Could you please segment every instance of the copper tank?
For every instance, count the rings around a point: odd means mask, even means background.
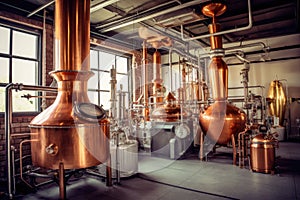
[[[273,116],[279,117],[279,124],[283,126],[283,122],[284,118],[286,104],[287,100],[282,84],[279,80],[275,80],[271,82],[269,88],[267,98],[269,105],[269,113],[272,117]]]
[[[161,67],[161,54],[156,50],[153,55],[153,70],[154,72],[153,77],[154,75],[153,84],[153,93],[154,101],[155,105],[158,105],[163,103],[163,95],[164,91],[163,85],[163,81],[161,78],[161,71],[160,73]]]
[[[59,164],[63,163],[65,169],[84,168],[97,165],[106,161],[109,151],[108,138],[109,140],[109,122],[106,117],[104,110],[96,105],[90,103],[87,94],[87,81],[93,74],[90,70],[89,52],[90,52],[90,0],[56,0],[55,11],[55,28],[56,46],[58,61],[56,71],[49,73],[58,81],[58,94],[53,104],[33,119],[29,125],[32,133],[32,142],[31,146],[32,160],[33,164],[42,167],[53,169],[59,169]]]
[[[252,139],[250,147],[250,154],[251,168],[253,171],[265,173],[274,173],[275,169],[275,149],[278,145],[278,141],[273,138],[272,135],[260,134],[258,134]]]
[[[226,145],[231,139],[232,134],[236,135],[240,132],[244,130],[246,121],[246,115],[243,111],[236,107],[227,103],[228,91],[228,69],[226,64],[222,58],[224,54],[222,47],[222,40],[220,36],[210,36],[211,48],[211,62],[209,66],[208,71],[211,83],[212,91],[212,96],[215,102],[207,108],[207,109],[200,113],[199,118],[200,125],[204,133],[218,144]],[[217,3],[212,3],[205,5],[202,9],[203,14],[213,18],[213,22],[209,27],[209,32],[214,33],[218,32],[220,28],[219,24],[216,24],[215,16],[218,16],[225,12],[226,8],[225,4]]]

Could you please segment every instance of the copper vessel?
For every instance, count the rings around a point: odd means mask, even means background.
[[[223,60],[224,52],[222,48],[222,40],[220,36],[210,36],[211,48],[211,62],[209,66],[208,71],[211,83],[212,89],[212,97],[215,102],[211,105],[204,111],[200,113],[199,118],[199,122],[202,129],[205,134],[214,141],[218,144],[226,145],[231,139],[232,134],[236,135],[240,132],[244,130],[246,122],[246,115],[243,111],[236,107],[227,103],[228,91],[228,71],[227,64]],[[212,23],[209,27],[210,34],[218,32],[220,28],[219,24],[216,23],[215,16],[218,16],[224,13],[226,9],[226,5],[219,3],[215,3],[211,2],[213,3],[208,4],[202,8],[203,14],[213,18]]]
[[[268,92],[267,99],[269,107],[269,113],[272,117],[273,116],[279,117],[279,124],[283,126],[284,117],[287,99],[281,82],[279,80],[275,80],[270,83],[270,84]]]
[[[170,91],[166,97],[165,97],[164,101],[164,105],[157,108],[151,113],[151,120],[155,121],[166,122],[174,122],[178,121],[182,118],[185,118],[189,116],[190,115],[188,112],[184,111],[183,110],[181,114],[181,109],[180,105],[177,104],[176,99],[172,93]]]
[[[65,169],[84,168],[97,165],[103,162],[108,158],[109,150],[108,140],[109,138],[109,122],[106,117],[105,112],[102,108],[90,103],[87,94],[87,81],[93,74],[90,70],[89,54],[90,50],[90,2],[87,0],[56,0],[55,11],[55,31],[58,59],[56,71],[49,73],[58,81],[58,94],[53,104],[33,119],[29,125],[32,133],[32,142],[31,146],[32,160],[33,164],[42,167],[53,169],[58,169],[62,162]]]
[[[251,168],[253,171],[265,173],[274,173],[275,167],[275,149],[278,145],[278,141],[274,139],[271,135],[262,134],[258,134],[252,139],[250,147],[250,156]]]

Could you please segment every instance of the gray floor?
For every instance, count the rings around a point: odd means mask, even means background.
[[[277,170],[275,175],[251,172],[250,170],[231,165],[232,158],[226,149],[218,149],[217,154],[209,156],[207,162],[201,161],[197,158],[197,152],[187,154],[184,158],[174,161],[167,159],[145,156],[140,156],[139,161],[139,173],[128,178],[122,178],[119,186],[115,184],[111,187],[106,187],[104,179],[85,174],[79,178],[72,178],[68,181],[67,190],[67,198],[71,200],[91,199],[130,200],[142,199],[145,200],[172,200],[183,199],[187,200],[210,199],[287,199],[300,199],[300,143],[280,142],[279,149],[276,150],[277,162]],[[24,194],[18,194],[15,199],[27,199],[31,200],[44,199],[58,199],[59,193],[57,184],[50,184],[40,188],[35,192]]]

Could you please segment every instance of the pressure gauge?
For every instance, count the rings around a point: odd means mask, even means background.
[[[74,110],[75,114],[76,114],[80,117],[84,119],[89,120],[97,121],[105,117],[105,110],[100,106],[90,103],[76,103]]]
[[[175,127],[175,134],[178,138],[183,139],[187,137],[190,133],[190,129],[189,128],[186,124],[182,123],[181,124]]]

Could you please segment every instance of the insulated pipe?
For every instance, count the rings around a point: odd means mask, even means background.
[[[16,91],[21,90],[45,91],[54,92],[58,89],[45,86],[33,86],[29,85],[17,84],[9,83],[5,88],[5,138],[6,142],[7,168],[7,173],[8,193],[10,199],[14,198],[13,197],[12,188],[12,181],[11,160],[11,139],[10,141],[11,135],[12,113],[12,90],[15,89]]]
[[[208,37],[220,35],[225,34],[241,31],[251,29],[253,25],[252,19],[251,6],[250,0],[248,0],[248,18],[249,22],[247,26],[233,29],[224,31],[211,33],[194,37],[188,38],[184,38],[184,34],[183,25],[181,25],[181,39],[184,41],[189,41],[193,40],[206,38]]]

